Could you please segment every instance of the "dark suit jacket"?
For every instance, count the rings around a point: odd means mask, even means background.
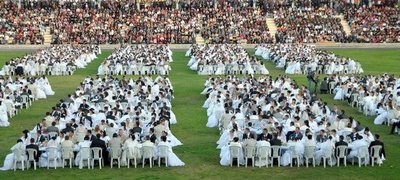
[[[282,144],[281,140],[277,139],[273,139],[270,141],[270,145],[273,146],[281,146]]]
[[[262,140],[263,137],[266,137],[267,141],[268,139],[271,140],[272,139],[272,135],[268,133],[267,135],[266,133],[266,135],[262,133],[263,134],[259,134],[257,138],[257,142],[258,141]]]
[[[251,133],[248,134],[244,133],[242,137],[243,142],[245,139],[248,139]]]
[[[96,147],[102,148],[102,153],[103,159],[109,159],[107,158],[108,156],[107,148],[105,143],[106,142],[102,140],[98,138],[97,138],[93,140],[92,141],[90,148],[91,146],[91,148]]]
[[[299,140],[301,140],[303,137],[304,136],[300,133],[295,133],[291,134],[291,135],[290,139]]]
[[[35,157],[37,163],[39,160],[39,146],[35,144],[30,144],[26,146],[26,149],[34,149],[38,152],[37,153]],[[30,156],[28,154],[27,152],[27,156]]]
[[[94,135],[91,135],[90,138],[90,142],[91,140],[93,144],[93,141],[97,139],[98,138]]]
[[[155,134],[152,134],[150,137],[150,141],[153,143],[155,143],[157,138]]]
[[[339,141],[335,143],[335,147],[341,146],[345,145],[343,146],[348,146],[348,143],[344,141]]]
[[[90,147],[92,148],[93,147],[99,147],[103,149],[103,151],[106,150],[107,147],[106,146],[105,142],[102,140],[97,138],[93,140]]]
[[[46,137],[42,135],[41,134],[38,138],[37,136],[36,143],[39,143],[46,140]]]
[[[384,155],[386,159],[385,149],[384,148],[384,143],[378,140],[374,140],[376,141],[371,142],[369,148],[369,149],[373,146],[377,145],[381,145],[382,147],[380,154],[380,156]],[[372,153],[371,151],[370,153]]]

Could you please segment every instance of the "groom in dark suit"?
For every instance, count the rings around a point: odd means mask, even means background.
[[[369,150],[371,150],[371,146],[372,147],[376,145],[378,145],[382,146],[381,150],[379,154],[382,158],[382,154],[386,159],[385,149],[384,148],[384,144],[381,140],[380,142],[380,136],[379,134],[375,134],[375,141],[373,141],[370,143]],[[369,152],[370,154],[373,152]]]
[[[96,134],[96,138],[95,138],[92,140],[90,148],[97,147],[102,149],[102,154],[104,161],[105,159],[105,164],[108,164],[108,153],[107,148],[105,142],[106,141],[100,140],[101,136],[100,134]]]
[[[303,136],[300,131],[300,128],[298,127],[296,127],[295,132],[291,135],[290,139],[295,140],[297,141],[302,139],[303,137]]]
[[[33,138],[30,139],[30,144],[26,146],[26,149],[34,149],[36,150],[35,161],[38,162],[39,160],[39,146],[35,144],[35,139]],[[29,156],[28,153],[27,156]]]

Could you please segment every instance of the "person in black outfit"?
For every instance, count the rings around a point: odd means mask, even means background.
[[[39,146],[35,144],[35,139],[33,138],[30,139],[30,144],[26,146],[26,149],[35,149],[37,152],[35,156],[35,161],[38,162],[39,160],[39,151],[40,153],[39,148]],[[28,154],[27,152],[27,156],[29,156]]]
[[[322,82],[321,81],[320,88],[320,93],[323,94],[327,94],[327,93],[329,89],[328,88],[328,83],[327,78],[326,76]]]
[[[62,131],[61,132],[65,134],[69,132],[72,133],[74,132],[74,130],[71,126],[71,123],[67,123],[66,126],[66,128],[62,129]]]
[[[262,140],[263,139],[271,140],[272,139],[272,135],[268,133],[268,129],[266,128],[264,128],[262,133],[258,135],[257,140],[258,141]]]
[[[348,143],[344,141],[344,136],[342,135],[339,136],[339,141],[335,143],[335,147],[342,146],[348,146]]]
[[[370,144],[369,148],[370,152],[368,153],[372,154],[374,152],[371,152],[371,147],[377,145],[381,145],[382,147],[380,153],[380,157],[382,157],[382,156],[386,158],[385,150],[384,147],[384,143],[380,140],[380,136],[379,134],[375,134],[375,141],[372,141]]]
[[[149,133],[149,137],[151,142],[154,143],[155,143],[157,138],[155,134],[154,133],[154,128],[150,128]]]
[[[87,130],[87,134],[86,135],[91,139],[89,140],[93,142],[96,138],[97,140],[97,137],[93,135],[91,130]]]
[[[102,149],[102,155],[104,160],[105,158],[105,164],[108,164],[108,162],[106,162],[108,158],[106,157],[108,157],[108,153],[107,148],[105,143],[106,142],[100,139],[101,138],[101,134],[96,134],[96,138],[92,140],[90,148],[97,147]]]
[[[277,138],[279,136],[275,133],[274,132],[272,140],[270,141],[270,145],[273,146],[281,146],[282,144],[281,140]]]
[[[390,134],[394,134],[395,128],[397,128],[395,127],[400,128],[400,121],[396,121],[398,122],[393,122]]]

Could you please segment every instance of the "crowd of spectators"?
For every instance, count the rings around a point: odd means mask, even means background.
[[[192,18],[196,23],[203,38],[209,41],[209,43],[237,43],[241,39],[246,40],[247,43],[269,43],[273,42],[268,29],[266,22],[265,13],[257,8],[255,9],[251,7],[235,8],[227,4],[219,4],[217,8],[207,8],[197,9],[198,13]]]
[[[321,8],[317,9],[309,8],[289,8],[285,9],[280,9],[274,12],[274,19],[277,27],[276,42],[285,43],[314,43],[322,41],[346,42],[346,36],[342,26],[339,18],[335,17],[335,13],[332,9],[328,8]]]
[[[7,3],[7,1],[2,1],[0,4],[0,44],[44,44],[44,39],[43,35],[45,30],[46,25],[48,25],[48,18],[46,18],[49,14],[49,12],[43,9],[19,9],[16,4],[11,3]]]
[[[96,1],[92,0],[60,1],[47,1],[43,0],[31,1],[21,1],[21,5],[15,1],[7,0],[0,2],[0,44],[43,44],[45,40],[45,34],[51,35],[51,40],[47,40],[54,44],[116,44],[120,43],[143,44],[186,44],[195,43],[197,34],[201,35],[207,43],[239,43],[244,42],[253,44],[273,42],[266,19],[267,16],[273,16],[278,29],[275,38],[276,42],[287,43],[314,43],[324,41],[343,42],[399,42],[399,10],[395,0],[379,1],[368,3],[360,0],[360,5],[354,5],[342,0],[333,2],[309,0],[305,1],[295,0],[283,0],[279,1],[269,0],[248,1],[240,0],[233,1],[221,0],[215,1],[211,0],[175,1],[171,0],[159,1],[142,1],[138,2],[125,0],[115,1],[108,0]],[[337,15],[343,12],[352,29],[351,35],[345,34],[340,19]]]
[[[345,17],[352,29],[352,33],[353,41],[357,42],[368,43],[400,43],[400,7],[382,6],[374,6],[370,7],[360,6],[354,6],[345,11]]]

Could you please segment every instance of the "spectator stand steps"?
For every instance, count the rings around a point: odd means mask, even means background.
[[[336,17],[340,19],[340,22],[342,26],[346,36],[350,36],[351,34],[351,29],[348,22],[346,21],[343,14],[341,14]]]
[[[196,44],[205,44],[205,40],[204,39],[201,35],[202,34],[196,34],[195,40],[196,42]]]
[[[266,16],[266,22],[270,33],[274,41],[275,41],[275,35],[277,31],[277,27],[274,21],[274,18],[272,16],[268,16],[267,18]]]
[[[52,36],[50,31],[50,27],[48,26],[47,26],[45,31],[43,35],[44,39],[44,45],[48,46],[49,45],[52,43]]]

